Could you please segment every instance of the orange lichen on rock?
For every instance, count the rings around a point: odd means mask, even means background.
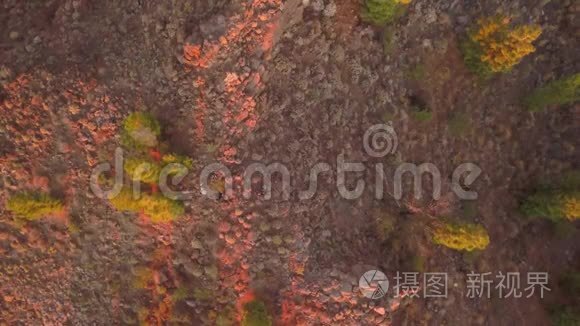
[[[256,109],[257,105],[256,101],[252,95],[248,95],[245,91],[250,85],[254,88],[258,88],[262,87],[260,74],[256,73],[239,76],[234,73],[228,73],[225,78],[224,81],[228,95],[228,102],[227,109],[223,115],[223,122],[228,128],[228,132],[229,136],[239,136],[252,130],[256,125],[258,120]]]
[[[269,51],[273,48],[274,42],[274,37],[276,32],[277,26],[277,25],[273,23],[269,23],[266,27],[261,47],[264,52],[268,52]]]
[[[206,42],[202,45],[198,44],[185,44],[183,52],[184,62],[187,66],[201,68],[209,68],[214,62],[219,52],[227,51],[231,47],[253,44],[260,44],[263,50],[269,50],[272,46],[272,37],[275,26],[271,24],[259,24],[261,23],[274,20],[279,9],[270,9],[266,13],[262,12],[265,7],[275,5],[280,9],[281,5],[281,0],[254,0],[244,12],[229,18],[232,25],[223,36],[213,43]]]
[[[0,122],[6,130],[7,136],[10,138],[16,149],[17,154],[28,161],[44,159],[48,155],[54,129],[51,126],[52,113],[44,98],[36,94],[36,90],[30,82],[31,77],[28,75],[20,75],[13,81],[4,85],[5,98],[0,104]]]

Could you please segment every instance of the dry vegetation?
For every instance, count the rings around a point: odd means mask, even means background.
[[[202,1],[143,2],[27,1],[8,0],[0,6],[0,76],[0,213],[0,289],[0,325],[233,325],[256,326],[287,325],[489,325],[529,323],[579,326],[580,185],[573,176],[565,183],[553,181],[578,167],[578,101],[580,97],[580,76],[577,65],[577,32],[573,28],[578,5],[569,1],[468,3],[418,0]],[[334,162],[339,152],[373,170],[381,162],[388,173],[404,162],[433,162],[441,171],[443,196],[440,200],[377,198],[370,191],[355,200],[345,200],[336,194],[333,172],[321,176],[316,196],[310,201],[280,199],[279,179],[273,182],[274,199],[265,200],[260,178],[252,178],[251,199],[241,195],[242,169],[251,162],[282,162],[294,175],[307,176],[316,162]],[[549,271],[551,291],[544,302],[536,297],[522,301],[469,300],[454,286],[445,300],[386,297],[371,303],[358,292],[359,278],[366,270],[447,272],[455,285],[465,283],[466,270],[526,272],[532,267]],[[217,161],[233,171],[235,195],[208,199],[199,194],[198,170]],[[397,153],[390,157],[368,158],[359,139],[370,125],[392,122],[399,138]],[[100,162],[111,162],[116,146],[123,146],[124,163],[98,179],[105,186],[113,187],[113,176],[120,168],[124,175],[122,191],[102,199],[89,192],[90,173]],[[474,161],[484,172],[470,188],[480,194],[477,200],[460,200],[453,194],[450,179],[456,164]],[[186,172],[193,173],[175,188],[197,191],[185,201],[167,197],[159,187],[162,175],[171,178]],[[220,194],[227,192],[223,174],[215,174],[208,185]],[[373,175],[355,175],[368,182]],[[358,181],[346,179],[347,189]]]

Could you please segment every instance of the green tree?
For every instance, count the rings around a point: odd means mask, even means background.
[[[575,102],[580,100],[580,73],[562,79],[553,81],[542,87],[536,89],[532,94],[525,98],[524,103],[530,111],[539,111],[551,105],[561,105]]]
[[[382,26],[390,23],[403,14],[406,6],[411,0],[365,0],[362,11],[361,16],[364,21],[375,25]]]

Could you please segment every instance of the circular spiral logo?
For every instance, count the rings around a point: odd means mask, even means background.
[[[389,287],[389,282],[385,274],[378,270],[369,270],[363,274],[359,280],[359,287],[361,291],[364,296],[370,299],[379,299],[384,296],[387,292]]]
[[[398,145],[398,137],[390,121],[388,124],[380,124],[374,125],[368,129],[365,133],[363,142],[366,153],[371,156],[376,158],[383,157],[389,154],[393,154],[396,152]]]

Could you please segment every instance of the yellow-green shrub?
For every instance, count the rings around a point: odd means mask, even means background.
[[[183,156],[175,154],[164,154],[162,158],[162,162],[166,164],[176,163],[184,166],[187,168],[191,168],[193,165],[193,160],[190,158]]]
[[[133,193],[127,189],[123,189],[118,195],[113,196],[109,199],[111,203],[117,210],[141,213],[149,217],[151,221],[156,223],[161,222],[169,222],[184,214],[184,207],[180,202],[172,200],[163,196],[160,194],[140,194],[137,198],[133,198]]]
[[[523,25],[512,28],[510,25],[510,18],[503,16],[496,16],[479,20],[477,27],[469,33],[468,38],[462,45],[466,65],[474,72],[483,76],[489,75],[493,73],[506,72],[521,61],[525,56],[536,51],[532,43],[541,35],[541,28],[536,25]]]
[[[53,198],[46,194],[38,193],[22,193],[14,196],[9,199],[5,207],[16,216],[28,220],[36,220],[46,216],[61,212],[63,209],[62,203],[58,200]]]
[[[147,113],[139,112],[133,112],[125,120],[123,124],[123,129],[122,140],[124,145],[130,147],[135,147],[139,148],[142,147],[149,148],[157,146],[161,129],[157,120]]]
[[[168,154],[163,156],[160,162],[158,162],[145,158],[137,158],[131,157],[127,158],[124,164],[124,170],[128,175],[129,178],[134,181],[141,181],[150,184],[155,184],[159,182],[159,178],[161,173],[164,168],[167,168],[166,173],[169,175],[174,175],[184,168],[188,169],[192,167],[192,160],[185,157],[173,154]],[[179,164],[178,166],[168,165],[170,164]]]
[[[127,158],[124,164],[124,170],[127,174],[129,178],[134,181],[140,181],[151,184],[157,183],[159,180],[159,176],[161,169],[161,165],[157,163],[150,160],[139,158]]]
[[[490,241],[489,236],[486,230],[483,226],[476,224],[459,224],[447,223],[437,226],[434,231],[433,240],[436,244],[439,244],[452,249],[469,251],[486,249]]]
[[[572,221],[580,219],[580,191],[568,190],[546,190],[544,191],[539,191],[526,198],[522,204],[521,207],[522,212],[528,216],[533,217],[544,217],[555,221],[564,220]]]

